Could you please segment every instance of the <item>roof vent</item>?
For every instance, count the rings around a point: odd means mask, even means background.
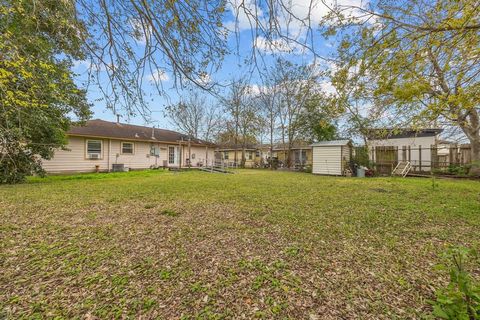
[[[151,137],[152,139],[156,139],[155,136],[155,126],[153,126],[152,129],[152,133]]]

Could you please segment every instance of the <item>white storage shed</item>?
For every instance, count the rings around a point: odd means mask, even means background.
[[[349,164],[352,154],[352,145],[350,140],[336,140],[332,141],[324,141],[312,144],[312,151],[313,156],[312,161],[312,173],[316,174],[331,175],[344,175],[345,169],[349,169]]]

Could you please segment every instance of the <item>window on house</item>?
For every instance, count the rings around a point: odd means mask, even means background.
[[[256,157],[260,157],[260,150],[256,150]]]
[[[307,158],[307,152],[306,150],[302,150],[301,152],[302,158],[302,162],[306,162]]]
[[[96,155],[97,157],[101,157],[102,151],[102,141],[100,140],[86,140],[87,155]]]
[[[191,157],[192,160],[195,159],[195,153],[193,153],[192,152]]]
[[[153,145],[151,145],[150,150],[150,155],[153,156],[159,156],[160,152],[159,148],[157,146]]]
[[[224,160],[228,160],[229,158],[229,152],[228,151],[224,151]]]
[[[133,154],[134,152],[134,143],[130,142],[122,142],[121,145],[121,153],[124,154]]]
[[[252,157],[253,152],[251,151],[247,151],[247,158],[248,160],[252,160],[253,156]]]

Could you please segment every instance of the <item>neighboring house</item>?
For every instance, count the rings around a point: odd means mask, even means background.
[[[88,121],[85,126],[74,127],[67,133],[68,137],[67,150],[57,150],[52,160],[43,160],[43,167],[46,171],[51,173],[111,171],[115,165],[122,165],[126,168],[133,169],[144,169],[154,167],[171,167],[202,166],[211,162],[214,158],[215,145],[174,131],[107,121],[97,119]]]
[[[438,135],[444,130],[440,129],[421,129],[417,130],[409,129],[372,129],[368,131],[367,139],[367,143],[369,150],[370,159],[376,166],[379,173],[389,174],[399,161],[410,161],[414,171],[430,171],[432,166],[432,158],[433,160],[432,151],[436,153],[436,148],[438,141]]]
[[[267,162],[270,157],[277,158],[281,163],[286,164],[288,149],[288,145],[278,144],[277,143],[273,145],[273,154],[271,155],[270,144],[248,145],[245,149],[245,167],[255,167]],[[292,166],[301,166],[310,165],[312,160],[312,147],[305,143],[300,142],[293,144],[293,145],[290,151],[290,158],[292,162]],[[235,152],[237,156],[237,164],[240,165],[242,158],[243,148],[241,147],[236,148],[228,146],[218,148],[217,159],[225,162],[230,165],[234,165],[235,159]]]
[[[311,145],[310,145],[305,142],[296,142],[291,146],[290,153],[290,159],[292,163],[292,166],[303,166],[312,164],[312,149]],[[275,144],[273,150],[273,157],[276,157],[280,161],[286,165],[288,150],[288,144]]]
[[[350,162],[352,155],[352,144],[350,140],[335,140],[333,141],[322,141],[311,145],[313,152],[312,169],[312,173],[326,175],[343,175],[346,173],[346,169],[350,169]]]
[[[245,163],[245,167],[250,168],[255,167],[255,163],[261,159],[256,159],[256,153],[257,149],[254,145],[250,145],[245,147],[245,149],[241,147],[238,148],[226,146],[217,149],[217,159],[222,161],[230,166],[240,165],[242,158],[243,151],[245,150]],[[234,163],[236,158],[236,164]]]

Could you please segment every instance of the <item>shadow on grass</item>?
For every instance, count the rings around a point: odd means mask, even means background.
[[[37,176],[28,178],[27,181],[28,184],[41,183],[45,183],[58,181],[79,180],[96,180],[107,179],[140,177],[148,177],[168,172],[167,170],[161,169],[155,170],[143,170],[124,172],[98,173],[88,173],[57,175],[48,175],[42,178]]]

